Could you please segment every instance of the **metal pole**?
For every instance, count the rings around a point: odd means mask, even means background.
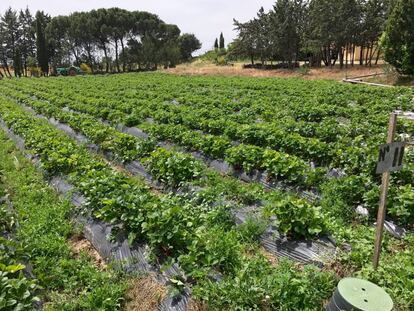
[[[383,233],[383,229],[386,211],[386,202],[388,191],[390,175],[389,171],[382,173],[382,179],[380,199],[378,212],[377,219],[376,233],[374,253],[373,260],[373,265],[374,269],[377,269],[379,263],[379,259],[381,250],[382,239]],[[397,118],[397,113],[391,113],[389,121],[388,134],[387,139],[387,143],[391,143],[393,142],[396,130]]]

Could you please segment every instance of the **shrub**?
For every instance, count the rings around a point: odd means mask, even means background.
[[[245,223],[241,224],[238,228],[239,237],[243,242],[252,243],[258,243],[260,238],[265,231],[267,226],[267,222],[265,220],[258,218],[260,217],[254,218],[253,219],[252,217],[247,219]]]
[[[92,73],[92,69],[91,68],[88,64],[84,63],[82,63],[81,65],[80,63],[80,68],[83,72],[87,74],[91,74]]]

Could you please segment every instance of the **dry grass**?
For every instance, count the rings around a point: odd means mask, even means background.
[[[102,270],[106,269],[107,266],[104,260],[90,242],[85,238],[81,236],[74,236],[68,241],[71,249],[75,256],[80,256],[81,254],[82,253],[86,253],[94,262],[95,266]]]
[[[390,73],[388,74],[372,78],[366,79],[367,82],[377,83],[390,85],[401,86],[414,86],[414,79],[409,77],[400,76],[394,73]]]
[[[210,75],[227,76],[267,77],[280,77],[284,78],[291,77],[298,77],[311,80],[316,79],[341,80],[347,76],[352,77],[377,73],[382,73],[384,70],[382,65],[368,67],[356,65],[353,67],[349,66],[348,69],[341,69],[337,66],[330,68],[325,67],[317,68],[312,68],[307,74],[303,74],[298,70],[290,70],[286,69],[272,70],[246,69],[242,69],[242,63],[237,63],[232,66],[217,66],[212,63],[204,61],[196,61],[192,63],[179,65],[175,68],[167,69],[163,71],[172,74],[193,75],[199,75],[206,76]]]
[[[125,311],[153,311],[157,310],[157,307],[167,293],[167,289],[162,285],[156,281],[153,275],[148,275],[148,276],[131,280],[127,294],[126,299]]]
[[[187,309],[189,311],[206,311],[207,309],[206,305],[202,303],[192,299],[190,299]]]

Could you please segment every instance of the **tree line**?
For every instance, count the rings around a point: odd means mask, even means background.
[[[3,71],[0,76],[11,76],[11,65],[15,76],[28,75],[29,68],[38,67],[43,75],[56,71],[56,67],[85,64],[89,66],[92,72],[121,72],[139,70],[154,70],[160,66],[171,67],[181,62],[191,60],[193,52],[201,48],[201,42],[192,34],[184,33],[183,35],[177,25],[164,23],[157,15],[142,11],[128,11],[120,8],[100,9],[84,12],[77,12],[67,15],[52,17],[41,11],[36,12],[35,16],[27,9],[18,11],[9,8],[0,18],[0,60]]]
[[[341,68],[350,64],[370,65],[377,62],[380,54],[378,43],[383,32],[389,15],[395,4],[396,0],[277,0],[272,9],[267,13],[261,8],[254,19],[244,23],[234,20],[235,27],[238,32],[238,38],[230,45],[230,51],[233,55],[249,58],[253,64],[255,60],[260,60],[263,65],[268,61],[280,61],[288,67],[293,67],[299,61],[306,61],[312,66],[332,66],[339,62]]]

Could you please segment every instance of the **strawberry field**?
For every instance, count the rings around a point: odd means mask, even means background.
[[[397,310],[413,310],[414,304],[414,149],[407,146],[403,170],[392,173],[387,208],[387,222],[400,228],[385,233],[379,270],[373,271],[372,259],[381,177],[375,173],[379,145],[385,143],[390,112],[395,110],[414,111],[414,90],[407,88],[380,88],[350,85],[329,81],[308,81],[297,79],[267,79],[175,76],[151,73],[87,77],[4,80],[0,82],[0,118],[4,132],[25,142],[20,148],[39,162],[37,166],[46,182],[60,178],[72,186],[66,197],[76,192],[83,198],[82,204],[71,207],[67,217],[83,216],[111,226],[110,240],[119,235],[124,236],[132,250],[144,247],[146,260],[161,275],[172,266],[176,272],[166,277],[165,286],[184,311],[189,308],[188,299],[207,310],[322,310],[342,276],[355,276],[368,279],[383,287],[393,298]],[[122,276],[99,276],[109,279],[116,291],[103,294],[114,300],[103,309],[118,310],[124,307]],[[0,247],[0,271],[18,279],[26,277],[10,268],[21,261],[21,256],[6,256]],[[397,140],[413,141],[414,122],[400,120],[397,129]],[[27,286],[44,286],[45,279],[35,277],[44,272],[33,254],[33,278]],[[53,296],[29,290],[43,301],[53,300]],[[86,295],[96,295],[97,281],[86,289]],[[2,216],[0,233],[11,230]],[[145,269],[134,268],[134,273],[145,273]],[[57,301],[56,308],[63,308]]]

